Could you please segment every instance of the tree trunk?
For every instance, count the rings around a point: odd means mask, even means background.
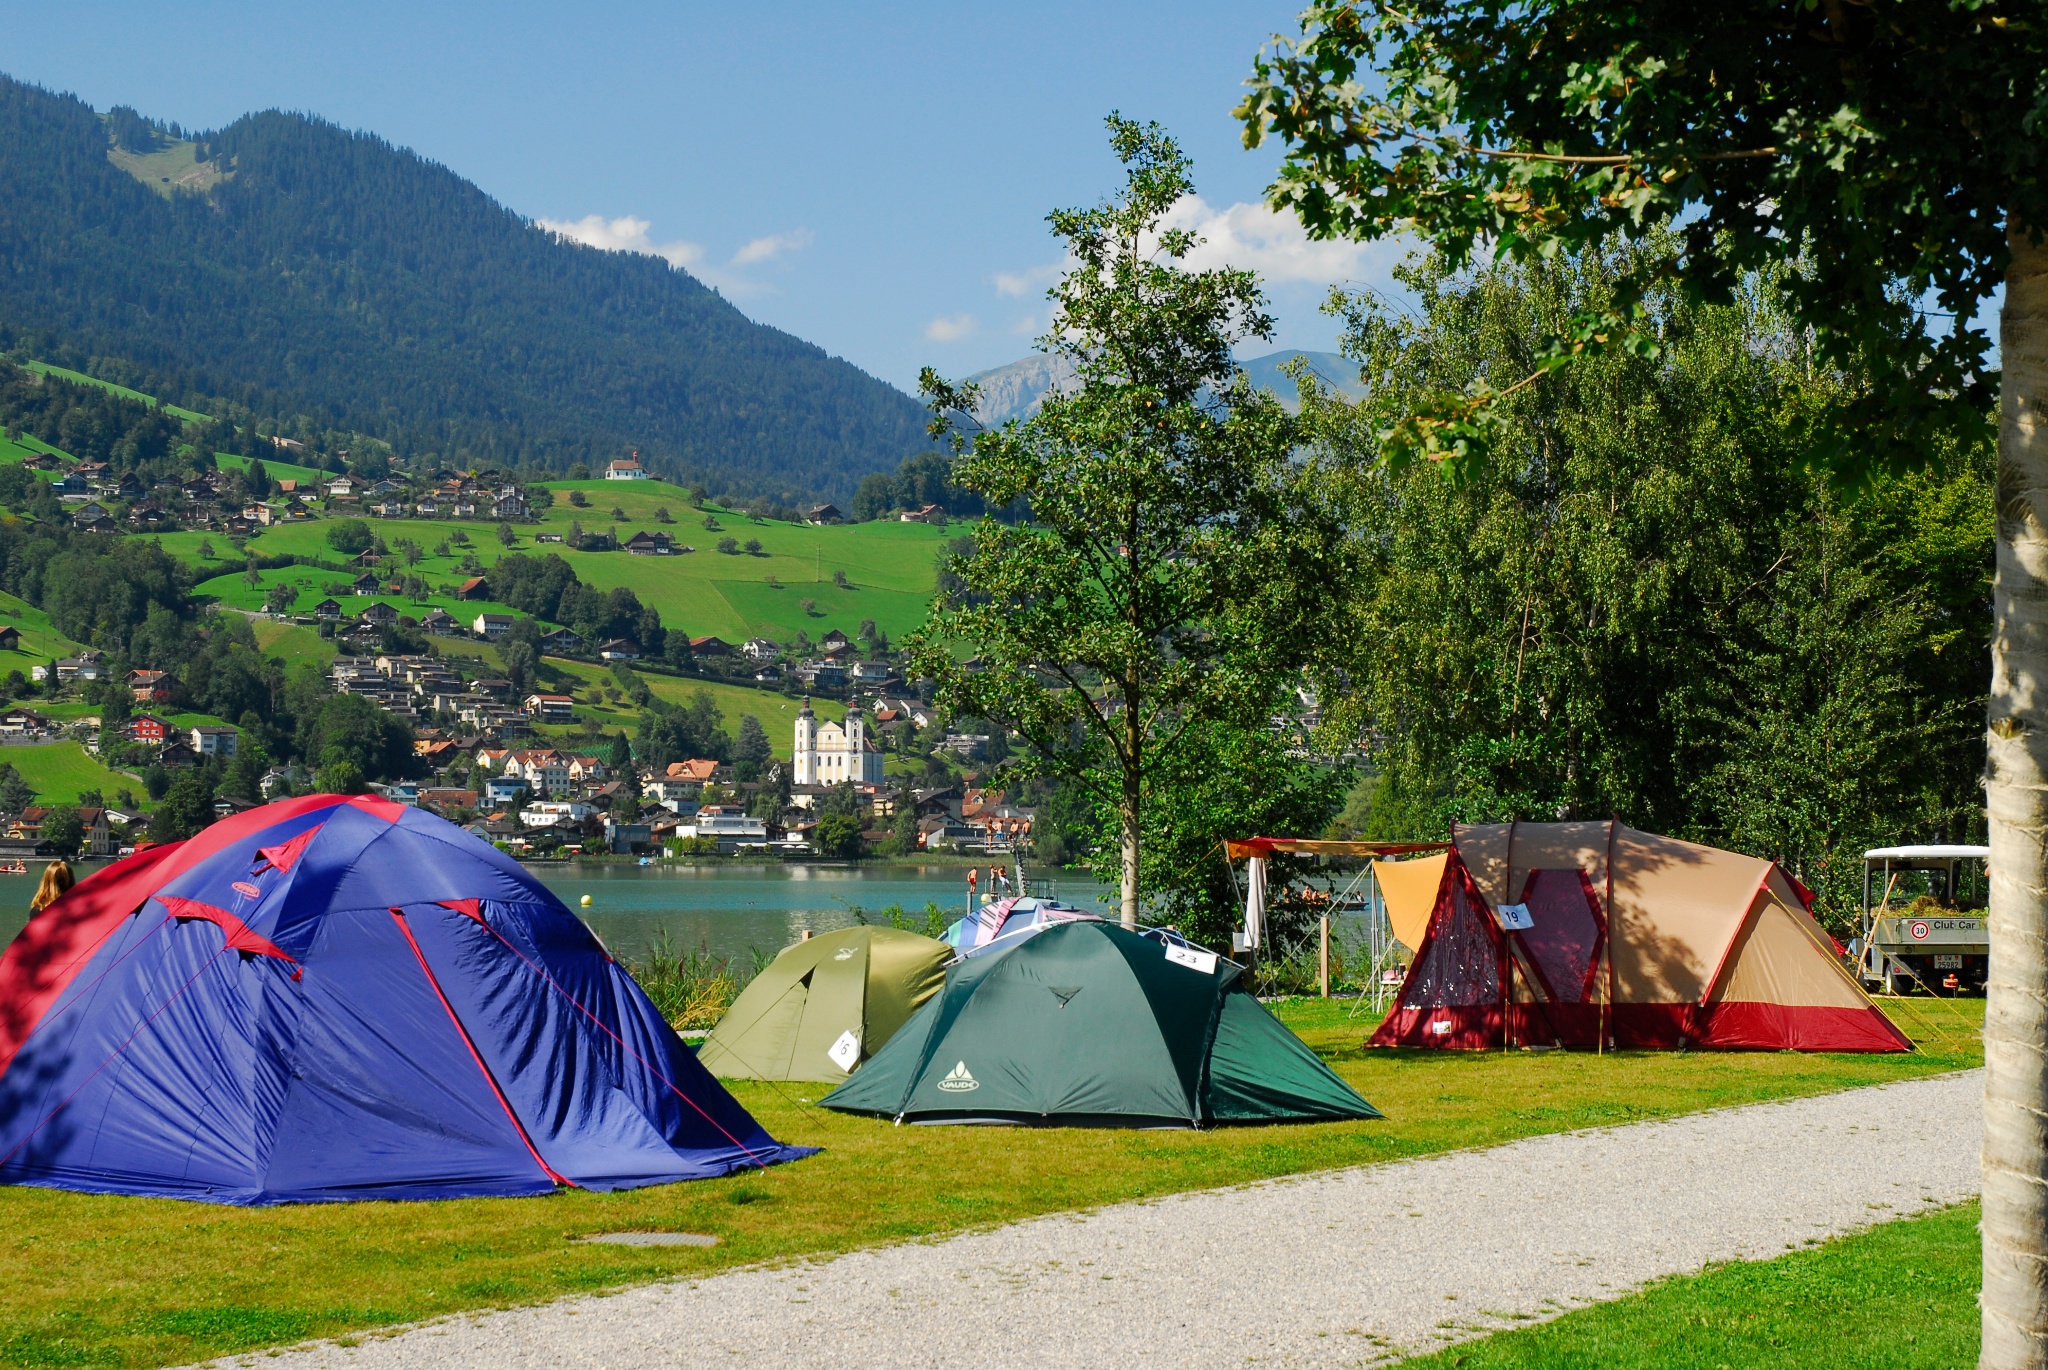
[[[1136,930],[1138,926],[1139,861],[1140,849],[1140,775],[1134,770],[1126,770],[1121,812],[1121,924],[1125,929]]]
[[[2048,419],[2048,243],[2033,244],[2015,230],[2000,327],[2002,412],[1996,493],[1998,529],[1994,604],[1993,673],[1988,714],[1987,810],[1990,850],[1989,932],[1992,954],[1986,1008],[1983,1179],[1982,1367],[1987,1370],[2048,1367]]]

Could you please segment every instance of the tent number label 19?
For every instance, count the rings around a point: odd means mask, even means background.
[[[1510,931],[1529,930],[1533,928],[1533,919],[1527,904],[1510,904],[1504,903],[1497,906],[1498,917],[1503,930]]]
[[[1165,949],[1166,960],[1206,974],[1215,974],[1218,962],[1217,954],[1176,945],[1168,944]]]
[[[842,1071],[850,1071],[860,1056],[860,1040],[853,1031],[849,1030],[842,1033],[828,1050],[828,1056]]]

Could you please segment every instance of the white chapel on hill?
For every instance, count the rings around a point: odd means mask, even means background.
[[[866,718],[858,708],[849,711],[843,724],[830,721],[819,723],[807,697],[796,721],[794,740],[794,785],[835,785],[850,781],[859,784],[877,784],[883,780],[883,757],[875,743],[866,736]]]

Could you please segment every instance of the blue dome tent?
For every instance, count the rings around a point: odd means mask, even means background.
[[[0,959],[0,1182],[238,1204],[542,1194],[563,1186],[608,1190],[720,1175],[812,1154],[777,1142],[696,1062],[629,975],[559,901],[513,860],[434,815],[369,796],[318,795],[274,803],[222,821],[187,842],[151,848],[88,877],[32,920]]]

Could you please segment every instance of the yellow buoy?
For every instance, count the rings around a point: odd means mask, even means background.
[[[590,895],[586,894],[580,897],[580,905],[587,907],[592,905],[593,901]]]

